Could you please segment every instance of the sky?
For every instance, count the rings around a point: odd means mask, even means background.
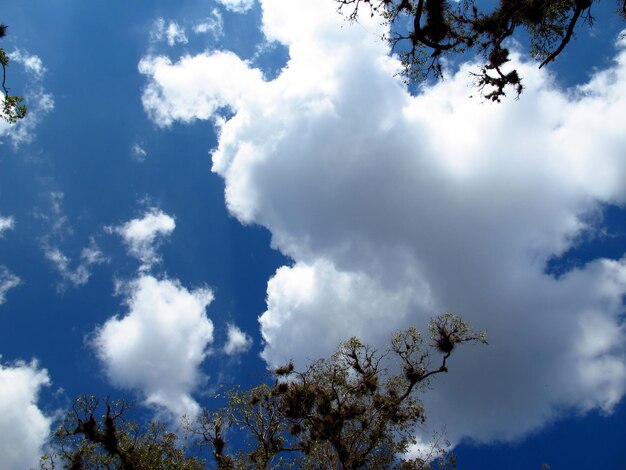
[[[10,55],[8,82],[12,93],[25,96],[30,115],[14,126],[0,122],[0,430],[1,470],[34,467],[59,416],[79,394],[130,398],[149,415],[168,421],[211,405],[211,394],[221,385],[252,385],[268,379],[267,370],[291,359],[300,367],[331,352],[343,340],[355,335],[382,349],[393,332],[412,325],[424,329],[430,317],[451,310],[488,335],[489,346],[465,346],[451,358],[448,375],[438,377],[423,397],[428,419],[423,436],[442,431],[458,453],[459,469],[601,468],[626,469],[626,327],[624,321],[626,285],[626,44],[612,1],[595,2],[595,25],[583,27],[556,63],[539,70],[517,44],[513,61],[523,77],[525,93],[492,105],[475,96],[470,74],[479,65],[469,55],[447,65],[446,80],[407,87],[398,76],[399,63],[380,39],[385,27],[367,15],[357,24],[346,23],[331,0],[202,0],[117,2],[66,0],[24,0],[4,5],[1,22],[10,25],[2,46]]]

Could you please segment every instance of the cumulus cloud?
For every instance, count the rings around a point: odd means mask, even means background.
[[[154,42],[166,41],[170,47],[178,43],[186,44],[188,41],[184,27],[173,21],[166,22],[164,18],[158,18],[154,23],[150,35],[151,40]]]
[[[160,262],[160,258],[156,252],[156,249],[160,243],[162,238],[171,234],[175,228],[175,222],[174,218],[155,208],[151,208],[140,218],[134,219],[118,227],[107,227],[108,233],[117,233],[121,235],[128,248],[129,254],[141,261],[140,271],[145,271],[149,269],[155,264]]]
[[[24,98],[28,106],[28,111],[26,117],[13,124],[0,120],[0,138],[7,136],[14,147],[31,142],[35,135],[35,131],[41,120],[54,109],[54,100],[52,95],[46,92],[43,86],[43,78],[46,70],[41,59],[37,55],[32,55],[25,51],[17,49],[9,54],[10,61],[22,65],[29,78]],[[0,95],[0,103],[5,98]]]
[[[142,394],[146,403],[166,408],[176,417],[186,414],[193,417],[200,408],[190,393],[204,380],[198,369],[207,354],[207,349],[213,340],[213,326],[204,311],[214,298],[212,292],[206,288],[187,290],[176,280],[158,279],[149,275],[142,275],[126,286],[126,302],[128,310],[123,316],[110,318],[96,333],[95,345],[98,356],[105,366],[108,377],[116,386],[136,390]]]
[[[247,352],[252,347],[252,338],[235,325],[229,323],[227,326],[227,341],[223,348],[224,353],[231,356]]]
[[[48,372],[44,369],[40,369],[37,363],[34,361],[30,363],[20,362],[12,364],[0,364],[0,433],[3,437],[0,441],[0,452],[3,468],[12,469],[37,467],[42,449],[48,437],[52,420],[41,411],[37,404],[41,388],[50,384]]]
[[[228,10],[239,13],[244,13],[252,8],[254,4],[254,0],[215,0],[222,5]]]
[[[587,84],[571,90],[560,90],[547,69],[538,70],[518,56],[513,59],[527,87],[520,101],[510,99],[496,105],[473,99],[469,72],[477,66],[468,63],[439,83],[411,96],[395,74],[401,68],[379,39],[384,32],[377,19],[361,18],[360,26],[346,27],[332,1],[263,0],[263,29],[268,40],[276,40],[289,48],[289,63],[274,80],[267,81],[245,61],[228,52],[203,53],[174,63],[163,57],[145,57],[139,68],[149,79],[143,95],[144,109],[158,125],[166,126],[175,121],[214,120],[219,137],[213,156],[213,171],[224,177],[227,208],[243,223],[264,225],[272,232],[272,244],[294,260],[293,266],[280,268],[268,283],[267,310],[260,317],[265,359],[271,367],[293,357],[298,363],[330,353],[339,341],[355,334],[381,347],[395,329],[415,325],[423,328],[430,316],[448,310],[462,315],[477,329],[489,330],[489,347],[466,347],[452,358],[449,375],[439,378],[424,399],[435,430],[446,424],[452,442],[471,437],[479,441],[515,440],[557,418],[566,410],[612,410],[626,391],[626,332],[623,321],[626,286],[626,259],[599,259],[556,278],[544,272],[547,261],[568,251],[583,234],[596,230],[588,215],[600,213],[604,204],[626,205],[626,120],[626,41],[620,41],[613,66],[597,72]],[[225,105],[233,112],[227,119],[218,116]]]
[[[223,36],[223,19],[221,13],[215,8],[211,10],[211,15],[203,20],[203,21],[194,25],[193,28],[194,33],[199,34],[211,34],[215,40]]]

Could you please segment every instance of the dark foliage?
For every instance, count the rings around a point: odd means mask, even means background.
[[[369,8],[372,15],[379,14],[384,21],[390,25],[392,34],[384,39],[388,40],[401,57],[407,81],[421,80],[430,74],[442,78],[441,59],[447,55],[471,50],[482,54],[485,59],[484,65],[475,73],[476,85],[487,100],[498,101],[505,95],[505,88],[512,87],[518,96],[523,90],[522,79],[515,69],[507,70],[505,66],[509,60],[509,49],[504,43],[519,30],[525,31],[531,38],[530,53],[538,62],[540,68],[555,60],[562,52],[574,35],[575,28],[580,22],[593,23],[591,10],[595,0],[500,0],[492,10],[485,11],[478,7],[475,0],[448,1],[444,0],[336,0],[339,4],[339,11],[347,15],[350,20],[357,21],[360,8]],[[619,0],[617,13],[626,20],[626,0]],[[399,26],[408,17],[410,26],[406,28]]]
[[[424,469],[431,468],[432,457],[439,457],[438,463],[446,467],[454,464],[438,441],[433,442],[430,455],[412,459],[400,459],[415,443],[416,429],[425,421],[425,413],[418,395],[435,375],[448,371],[447,361],[456,345],[467,342],[485,342],[484,334],[475,334],[457,315],[445,314],[432,320],[430,327],[431,342],[425,345],[418,331],[413,328],[397,333],[386,351],[380,352],[354,338],[342,344],[331,358],[315,361],[302,372],[296,371],[291,363],[274,371],[277,377],[273,386],[262,385],[247,391],[232,390],[226,393],[229,402],[228,406],[216,412],[205,411],[198,426],[189,426],[200,438],[198,443],[210,446],[219,469],[315,468],[352,469]],[[228,438],[235,430],[242,432],[246,445],[234,453],[227,444]]]

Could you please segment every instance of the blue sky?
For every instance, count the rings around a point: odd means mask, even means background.
[[[626,336],[623,299],[626,292],[626,123],[626,43],[618,38],[623,27],[610,2],[598,3],[594,29],[580,28],[578,38],[556,63],[540,71],[521,54],[514,59],[524,78],[525,94],[496,106],[471,97],[470,62],[452,65],[446,80],[409,93],[395,74],[399,66],[379,40],[382,26],[368,18],[350,27],[334,11],[333,2],[302,0],[103,2],[25,0],[6,5],[0,20],[10,26],[2,47],[12,55],[8,86],[26,98],[30,116],[14,127],[0,123],[0,417],[2,468],[25,468],[34,463],[59,412],[81,393],[130,397],[164,420],[211,404],[210,393],[220,384],[252,384],[267,378],[266,368],[293,358],[299,365],[332,351],[339,341],[354,335],[381,347],[393,331],[411,325],[423,328],[431,315],[452,310],[489,334],[490,346],[464,348],[424,398],[429,419],[426,434],[444,430],[458,451],[460,468],[596,468],[625,469]]]

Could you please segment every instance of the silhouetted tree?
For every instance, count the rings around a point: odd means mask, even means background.
[[[0,118],[10,123],[13,123],[26,116],[26,106],[22,104],[24,98],[9,94],[9,89],[6,84],[6,78],[7,68],[9,64],[9,58],[3,48],[0,48],[0,64],[2,67],[2,92],[4,96],[1,98],[2,102],[2,106],[0,109]],[[7,26],[3,24],[0,24],[0,38],[6,37]]]
[[[204,462],[194,457],[186,455],[186,451],[175,434],[167,431],[163,425],[155,422],[151,423],[143,430],[135,423],[126,420],[124,414],[130,406],[124,401],[110,402],[108,399],[102,408],[98,399],[92,396],[83,396],[76,400],[73,408],[55,432],[52,441],[53,451],[42,457],[40,469],[45,470],[54,470],[59,465],[68,470],[168,470],[172,469],[189,470],[199,470],[205,468]],[[98,417],[97,412],[105,412]]]
[[[404,69],[404,75],[408,81],[421,80],[431,73],[439,79],[442,75],[441,59],[447,55],[467,51],[476,51],[484,56],[485,62],[481,69],[475,74],[477,86],[486,99],[499,102],[507,86],[511,86],[519,96],[524,86],[516,69],[506,70],[504,66],[509,60],[509,49],[503,43],[521,29],[530,36],[530,53],[538,62],[540,68],[555,60],[572,39],[576,27],[580,22],[593,23],[591,8],[596,0],[499,0],[496,6],[486,12],[481,3],[474,0],[449,1],[445,0],[336,0],[339,4],[339,11],[347,15],[350,20],[357,20],[360,8],[369,8],[372,15],[377,14],[391,27],[391,34],[386,38],[400,55]],[[626,20],[626,0],[618,0],[617,13]]]
[[[342,344],[331,358],[317,360],[301,372],[295,370],[292,363],[275,370],[276,380],[273,386],[261,385],[247,391],[232,390],[228,392],[229,406],[215,412],[205,411],[194,431],[202,439],[198,442],[209,446],[220,469],[317,468],[348,469],[428,469],[433,457],[440,457],[438,462],[453,465],[453,459],[446,460],[445,451],[437,442],[433,443],[430,456],[402,459],[416,442],[417,427],[425,421],[425,413],[418,395],[435,375],[448,371],[448,359],[457,345],[467,342],[486,342],[485,333],[474,333],[459,317],[445,313],[430,322],[430,342],[426,346],[419,332],[413,327],[394,335],[388,348],[382,353],[354,338]],[[235,428],[243,432],[244,447],[229,453],[228,438]]]

